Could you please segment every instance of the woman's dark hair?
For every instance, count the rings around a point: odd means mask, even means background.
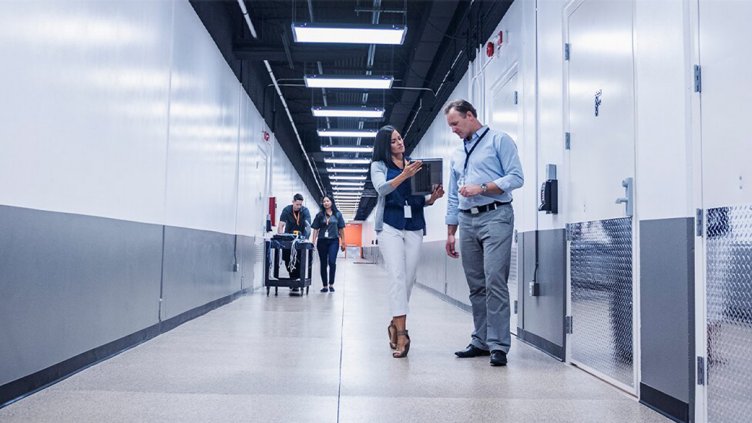
[[[333,215],[335,215],[338,211],[335,201],[333,197],[333,196],[328,195],[324,195],[321,199],[320,203],[321,209],[320,214],[321,212],[322,216],[326,213],[326,209],[323,204],[324,200],[324,199],[328,199],[331,201],[332,205],[331,207]]]
[[[383,162],[388,165],[392,163],[391,148],[391,140],[392,134],[396,129],[390,125],[386,125],[379,129],[376,135],[374,143],[374,149],[372,158],[372,162]]]

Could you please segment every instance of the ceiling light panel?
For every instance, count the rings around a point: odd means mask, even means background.
[[[364,186],[365,182],[348,182],[332,181],[331,184],[333,186],[360,186],[360,187]]]
[[[373,147],[359,146],[322,146],[321,149],[324,152],[331,152],[360,153],[373,153]]]
[[[326,158],[323,160],[327,163],[332,164],[367,164],[371,162],[371,160],[369,159],[350,159],[330,158]]]
[[[383,118],[385,110],[383,108],[363,107],[312,107],[312,113],[314,117],[342,117],[365,118]]]
[[[377,131],[375,130],[342,130],[322,129],[317,130],[319,136],[324,137],[339,137],[362,138],[375,138]]]
[[[308,88],[332,88],[355,89],[391,89],[394,78],[390,76],[351,76],[329,75],[305,75],[305,83]]]
[[[330,173],[367,173],[369,169],[365,168],[333,168],[332,167],[325,169]],[[336,177],[338,178],[345,179],[344,177]]]
[[[364,181],[366,180],[366,176],[354,176],[334,175],[329,175],[329,179],[336,180],[348,180],[353,181],[355,180],[360,181]]]
[[[306,43],[368,44],[386,44],[399,45],[403,44],[408,26],[394,25],[372,25],[338,24],[293,23],[292,28],[295,42]]]

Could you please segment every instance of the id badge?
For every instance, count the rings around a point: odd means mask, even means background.
[[[411,206],[409,205],[405,205],[404,208],[404,218],[408,219],[412,218],[412,213]]]
[[[325,236],[325,238],[331,238],[331,235],[329,230],[327,230]]]

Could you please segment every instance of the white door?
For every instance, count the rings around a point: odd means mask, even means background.
[[[518,147],[518,152],[522,160],[522,152],[520,148],[523,144],[521,139],[522,133],[522,117],[519,104],[521,98],[516,63],[508,72],[500,77],[492,86],[490,92],[490,100],[487,115],[489,126],[496,130],[505,132],[512,137]],[[508,279],[509,299],[512,306],[510,322],[510,329],[513,334],[517,334],[518,315],[517,311],[518,289],[518,244],[516,236],[512,243],[510,270]],[[523,208],[524,202],[515,202],[515,214],[520,217],[525,215]],[[515,197],[519,198],[522,193],[516,192]]]
[[[698,416],[712,422],[748,422],[752,415],[752,303],[752,170],[750,163],[752,124],[749,113],[752,96],[752,49],[748,41],[752,35],[749,19],[752,15],[752,1],[719,1],[699,0],[699,53],[701,69],[701,122],[702,206],[705,216],[704,258],[705,268],[705,292],[697,296],[705,300],[705,339],[698,340],[697,354],[706,358],[706,389],[698,391],[699,404],[705,403],[707,408],[698,410]]]
[[[567,199],[568,265],[573,333],[568,337],[571,362],[610,381],[631,393],[636,394],[634,286],[633,258],[634,252],[633,196],[629,195],[634,179],[634,98],[632,28],[632,2],[627,0],[600,1],[587,0],[573,4],[565,10],[569,59],[565,64],[565,123],[569,136]]]

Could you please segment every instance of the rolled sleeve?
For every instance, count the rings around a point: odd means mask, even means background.
[[[497,148],[498,157],[505,175],[493,181],[503,192],[510,192],[523,186],[524,182],[524,177],[521,164],[515,143],[508,135],[504,134],[500,139]]]
[[[454,170],[454,162],[453,159],[450,163],[450,174],[447,200],[448,198],[447,212],[445,222],[448,225],[458,225],[458,215],[459,211],[458,206],[459,202],[458,195],[457,176]]]
[[[385,196],[389,194],[395,190],[389,183],[386,179],[387,171],[386,165],[381,162],[371,162],[371,181],[375,189],[380,196]]]

